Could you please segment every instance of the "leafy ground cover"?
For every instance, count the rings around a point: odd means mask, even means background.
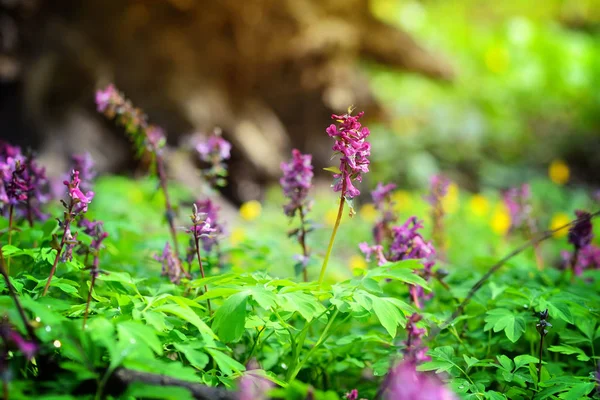
[[[0,306],[2,311],[0,365],[4,398],[148,398],[431,399],[579,399],[596,395],[598,338],[600,334],[600,251],[594,243],[593,214],[581,210],[593,210],[598,201],[582,188],[566,187],[568,166],[552,165],[549,179],[541,177],[511,190],[468,193],[443,176],[433,176],[428,193],[410,192],[379,183],[370,196],[359,180],[370,170],[369,132],[351,112],[336,117],[328,130],[340,163],[330,168],[334,176],[333,190],[313,187],[311,157],[295,151],[289,163],[283,164],[281,186],[271,189],[264,204],[249,201],[240,208],[237,222],[225,225],[213,192],[194,193],[166,179],[163,134],[111,86],[97,95],[98,109],[124,127],[152,176],[137,181],[122,177],[94,177],[89,158],[76,157],[64,184],[50,185],[34,158],[5,143],[0,152],[2,231]],[[216,133],[200,140],[195,150],[204,164],[201,172],[215,189],[226,183],[226,164],[231,146]],[[51,187],[58,196],[53,200],[45,190]]]

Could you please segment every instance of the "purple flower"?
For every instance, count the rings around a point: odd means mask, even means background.
[[[201,228],[195,230],[199,232],[199,238],[202,242],[203,248],[206,252],[210,252],[218,244],[219,236],[224,233],[224,227],[219,222],[219,217],[218,215],[220,207],[211,200],[207,198],[207,199],[196,202],[197,210],[197,215],[203,215],[206,217]],[[196,221],[193,217],[192,222]]]
[[[418,328],[415,324],[422,319],[421,315],[414,313],[408,319],[406,328],[407,332],[407,339],[404,343],[406,348],[403,351],[405,360],[408,360],[416,364],[422,362],[432,360],[427,354],[428,348],[422,345],[422,338],[427,331],[423,328]]]
[[[88,191],[84,194],[80,188],[81,181],[79,177],[79,171],[73,169],[72,174],[71,181],[64,181],[63,183],[67,186],[69,191],[69,195],[74,206],[73,210],[76,214],[83,213],[87,212],[88,206],[91,202],[93,198],[94,194],[92,191]]]
[[[227,167],[226,160],[230,159],[232,147],[230,143],[221,136],[221,131],[217,129],[207,138],[197,141],[194,147],[199,159],[209,166],[202,169],[203,176],[214,186],[218,187],[226,185]]]
[[[258,371],[259,367],[255,360],[251,360],[248,364],[245,372],[240,379],[238,387],[239,396],[239,400],[266,400],[269,398],[267,394],[273,386],[272,382],[259,374],[253,373],[254,369]]]
[[[31,360],[39,350],[39,346],[35,342],[26,340],[17,332],[13,330],[9,335],[10,338],[24,355],[26,356],[27,360]]]
[[[444,385],[437,377],[424,373],[416,371],[416,367],[414,363],[409,361],[404,361],[395,366],[389,373],[384,383],[383,398],[390,400],[457,400],[456,395],[447,388]]]
[[[418,230],[423,228],[422,222],[415,217],[410,217],[403,225],[392,227],[392,233],[393,239],[390,248],[390,254],[388,258],[391,261],[396,261],[408,259],[424,259],[427,264],[434,264],[435,249],[430,242],[425,242]]]
[[[353,389],[348,393],[346,393],[345,398],[347,400],[358,400],[358,393],[357,389]]]
[[[392,191],[396,189],[397,185],[392,183],[384,185],[379,181],[375,190],[371,192],[372,198],[376,209],[383,211],[386,207],[386,203],[391,202],[390,196]]]
[[[120,98],[120,94],[112,83],[103,90],[98,90],[95,96],[95,100],[97,107],[97,112],[104,113],[110,107],[114,104],[118,102]]]
[[[283,176],[280,181],[285,197],[289,198],[289,203],[284,206],[284,212],[288,217],[293,217],[297,211],[304,212],[308,211],[309,205],[307,201],[308,192],[312,186],[313,171],[312,160],[312,156],[308,154],[302,154],[298,149],[292,149],[292,159],[289,163],[281,162],[281,168],[283,172]]]
[[[591,217],[591,214],[585,211],[580,210],[576,210],[575,213],[577,217],[577,222],[569,228],[568,237],[568,242],[574,245],[575,249],[578,250],[590,244],[593,237]]]
[[[441,175],[433,175],[430,181],[430,194],[424,198],[434,207],[441,207],[441,201],[447,194],[450,183],[449,179]]]
[[[81,181],[80,186],[83,191],[88,191],[92,189],[92,183],[96,176],[96,173],[94,169],[94,162],[89,152],[84,153],[72,155],[72,166],[71,170],[75,170],[79,171],[79,176]]]
[[[326,130],[327,134],[336,140],[332,148],[333,151],[341,155],[339,168],[340,173],[334,175],[334,191],[341,191],[343,196],[349,199],[353,198],[359,195],[360,191],[353,185],[353,181],[362,182],[362,174],[369,171],[370,143],[365,140],[370,134],[368,127],[362,127],[358,120],[364,115],[364,111],[355,116],[350,116],[351,110],[347,114],[341,115],[332,115],[332,118],[338,121],[340,125],[331,124]]]
[[[370,262],[373,254],[376,255],[378,261],[378,265],[385,265],[388,261],[383,253],[383,245],[375,245],[371,246],[364,242],[359,244],[359,248],[364,255],[367,262]]]
[[[503,198],[504,203],[509,213],[511,221],[511,229],[514,230],[531,226],[531,214],[532,208],[530,203],[531,201],[531,192],[529,184],[523,184],[521,187],[511,188],[504,193]]]
[[[209,163],[213,163],[215,159],[219,162],[230,159],[232,145],[221,136],[221,132],[217,129],[207,139],[196,144],[195,148],[201,160]]]
[[[195,203],[193,206],[194,210],[192,216],[191,214],[192,227],[186,230],[187,233],[191,233],[194,238],[198,240],[202,239],[204,237],[211,237],[215,234],[216,230],[212,225],[212,221],[208,215],[200,212],[198,207]]]
[[[575,265],[573,266],[574,272],[577,276],[581,275],[584,270],[591,269],[600,269],[600,247],[590,244],[580,249],[577,254],[577,258],[575,260]],[[567,251],[562,251],[561,255],[566,266],[573,262],[573,255]]]
[[[165,246],[161,255],[155,255],[154,258],[157,261],[161,262],[162,267],[161,276],[168,276],[172,283],[178,284],[180,280],[181,269],[179,265],[179,261],[175,255],[172,251],[169,243],[167,242]]]

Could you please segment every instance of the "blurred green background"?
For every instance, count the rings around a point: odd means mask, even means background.
[[[543,173],[553,160],[562,159],[570,166],[572,182],[600,183],[600,47],[600,2],[581,0],[530,2],[514,0],[491,2],[473,0],[437,1],[374,0],[371,7],[375,15],[408,31],[429,49],[440,49],[456,69],[456,78],[450,84],[411,74],[394,72],[371,65],[367,65],[376,95],[393,111],[392,128],[378,128],[386,134],[373,134],[374,174],[384,180],[405,181],[412,185],[420,185],[433,173],[455,167],[454,178],[476,190],[480,186],[503,187],[525,181]]]

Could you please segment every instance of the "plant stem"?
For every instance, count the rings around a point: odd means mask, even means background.
[[[288,383],[294,380],[294,379],[300,371],[305,363],[327,338],[327,334],[332,325],[340,311],[337,308],[330,318],[328,322],[320,336],[317,342],[304,358],[295,368],[287,378]]]
[[[308,258],[308,250],[305,239],[306,233],[304,215],[304,211],[302,206],[299,207],[300,220],[301,224],[300,231],[298,238],[303,252],[303,259],[305,263]],[[303,264],[303,276],[304,282],[307,282],[308,280],[307,268],[305,264]]]
[[[42,294],[42,297],[46,295],[50,285],[51,281],[52,278],[55,273],[60,256],[63,249],[64,243],[64,235],[61,241],[60,247],[61,248],[57,249],[57,253],[52,267],[47,281]]]
[[[83,328],[81,329],[85,329],[89,311],[89,307],[91,302],[92,293],[94,286],[96,278],[96,274],[92,274],[91,277],[90,289],[89,290],[87,299],[85,312],[83,322]]]
[[[156,168],[161,190],[164,192],[166,215],[173,244],[173,250],[178,261],[180,260],[180,256],[174,219],[175,214],[170,199],[168,191],[167,179],[164,166],[164,161],[156,148],[153,148],[153,152],[156,160]],[[189,277],[189,274],[185,270],[181,264],[181,262],[178,262],[178,266],[183,274]]]
[[[198,261],[201,274],[202,278],[205,278],[205,274],[201,259],[200,251],[199,246],[199,238],[194,236],[196,251]],[[207,305],[209,313],[209,316],[212,317],[212,313],[210,299],[207,299]],[[204,293],[207,293],[208,291],[207,285],[205,283],[204,288]]]
[[[544,339],[544,335],[542,334],[541,336],[539,350],[539,357],[538,370],[536,386],[536,390],[540,389],[539,388],[539,384],[541,379],[542,359],[543,343]]]
[[[9,207],[9,215],[8,236],[8,245],[11,245],[12,237],[13,222],[14,206],[11,204]],[[8,256],[6,265],[7,273],[10,273],[10,256],[9,258]]]
[[[2,250],[0,248],[0,273],[3,277],[6,283],[6,285],[18,311],[26,330],[29,336],[32,340],[37,342],[37,338],[35,334],[34,330],[29,321],[25,313],[23,306],[19,300],[18,295],[15,289],[10,280],[9,275],[5,266],[5,262]]]
[[[341,192],[339,205],[337,217],[335,223],[329,243],[327,251],[321,269],[318,283],[320,288],[324,278],[327,266],[332,250],[335,237],[341,221],[344,205],[345,200],[344,195],[346,191],[346,182],[344,181]]]

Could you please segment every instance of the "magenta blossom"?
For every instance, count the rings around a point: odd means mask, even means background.
[[[197,215],[204,215],[205,219],[202,226],[196,229],[199,234],[199,238],[202,242],[204,251],[208,252],[212,251],[214,247],[218,246],[219,236],[223,235],[225,231],[223,226],[219,222],[219,215],[220,207],[210,199],[196,201],[197,211]]]
[[[223,138],[220,130],[215,129],[211,135],[205,138],[196,141],[195,150],[201,162],[206,165],[202,167],[202,174],[212,186],[217,187],[226,186],[227,168],[226,160],[230,159],[232,144]]]
[[[112,83],[103,90],[98,90],[95,96],[95,100],[97,107],[97,112],[103,113],[113,105],[119,102],[121,95]]]
[[[384,239],[391,239],[391,233],[389,225],[397,220],[397,217],[393,209],[394,203],[391,198],[391,192],[396,188],[396,184],[391,184],[383,185],[380,181],[375,190],[371,192],[372,197],[375,208],[381,213],[381,217],[375,224],[373,231],[374,242],[378,245],[383,243]]]
[[[292,159],[289,163],[281,162],[281,168],[283,172],[283,176],[280,181],[285,197],[289,198],[289,203],[284,206],[284,211],[287,216],[292,217],[298,212],[307,212],[310,205],[307,201],[308,192],[312,186],[313,171],[313,167],[311,163],[312,156],[308,154],[302,154],[298,149],[292,149]]]
[[[358,400],[358,390],[356,389],[352,389],[351,391],[345,394],[345,399],[348,400]]]
[[[373,254],[377,257],[378,265],[380,266],[386,264],[388,261],[383,253],[383,245],[376,245],[370,246],[368,243],[364,242],[359,244],[359,248],[364,255],[367,262],[370,262]]]
[[[332,119],[337,120],[340,125],[331,124],[326,130],[327,134],[336,140],[332,148],[333,151],[340,154],[340,162],[339,169],[340,173],[334,175],[335,181],[333,187],[336,192],[341,191],[346,198],[351,199],[359,195],[360,191],[353,185],[353,181],[362,182],[362,174],[369,171],[369,160],[371,145],[366,140],[370,133],[369,129],[362,126],[359,120],[364,114],[364,111],[355,116],[350,116],[351,110],[346,114],[342,115],[332,115]]]
[[[592,225],[591,218],[591,214],[585,211],[580,210],[576,210],[575,213],[577,217],[577,221],[569,230],[568,236],[568,240],[577,250],[582,248],[590,244],[593,237]]]
[[[73,169],[71,181],[64,181],[63,183],[68,187],[70,196],[74,205],[74,209],[73,211],[77,214],[83,212],[83,213],[87,212],[88,205],[90,204],[93,198],[94,194],[92,191],[89,191],[84,194],[81,190],[79,186],[81,182],[79,175],[79,171]]]
[[[385,386],[382,391],[383,395],[383,399],[392,400],[458,400],[457,396],[450,390],[436,377],[416,370],[415,364],[409,361],[404,361],[393,367],[389,373],[384,383]]]
[[[425,361],[429,361],[432,359],[427,354],[428,348],[422,345],[422,339],[426,332],[425,328],[419,328],[415,325],[423,318],[420,314],[414,313],[408,319],[406,328],[407,332],[407,339],[404,343],[405,347],[403,351],[404,355],[404,360],[408,360],[414,363],[420,363]]]
[[[254,360],[251,360],[246,367],[246,370],[242,376],[238,384],[239,400],[266,400],[270,398],[268,395],[269,390],[273,387],[273,383],[259,373],[255,373],[254,371],[260,372],[258,363]]]

